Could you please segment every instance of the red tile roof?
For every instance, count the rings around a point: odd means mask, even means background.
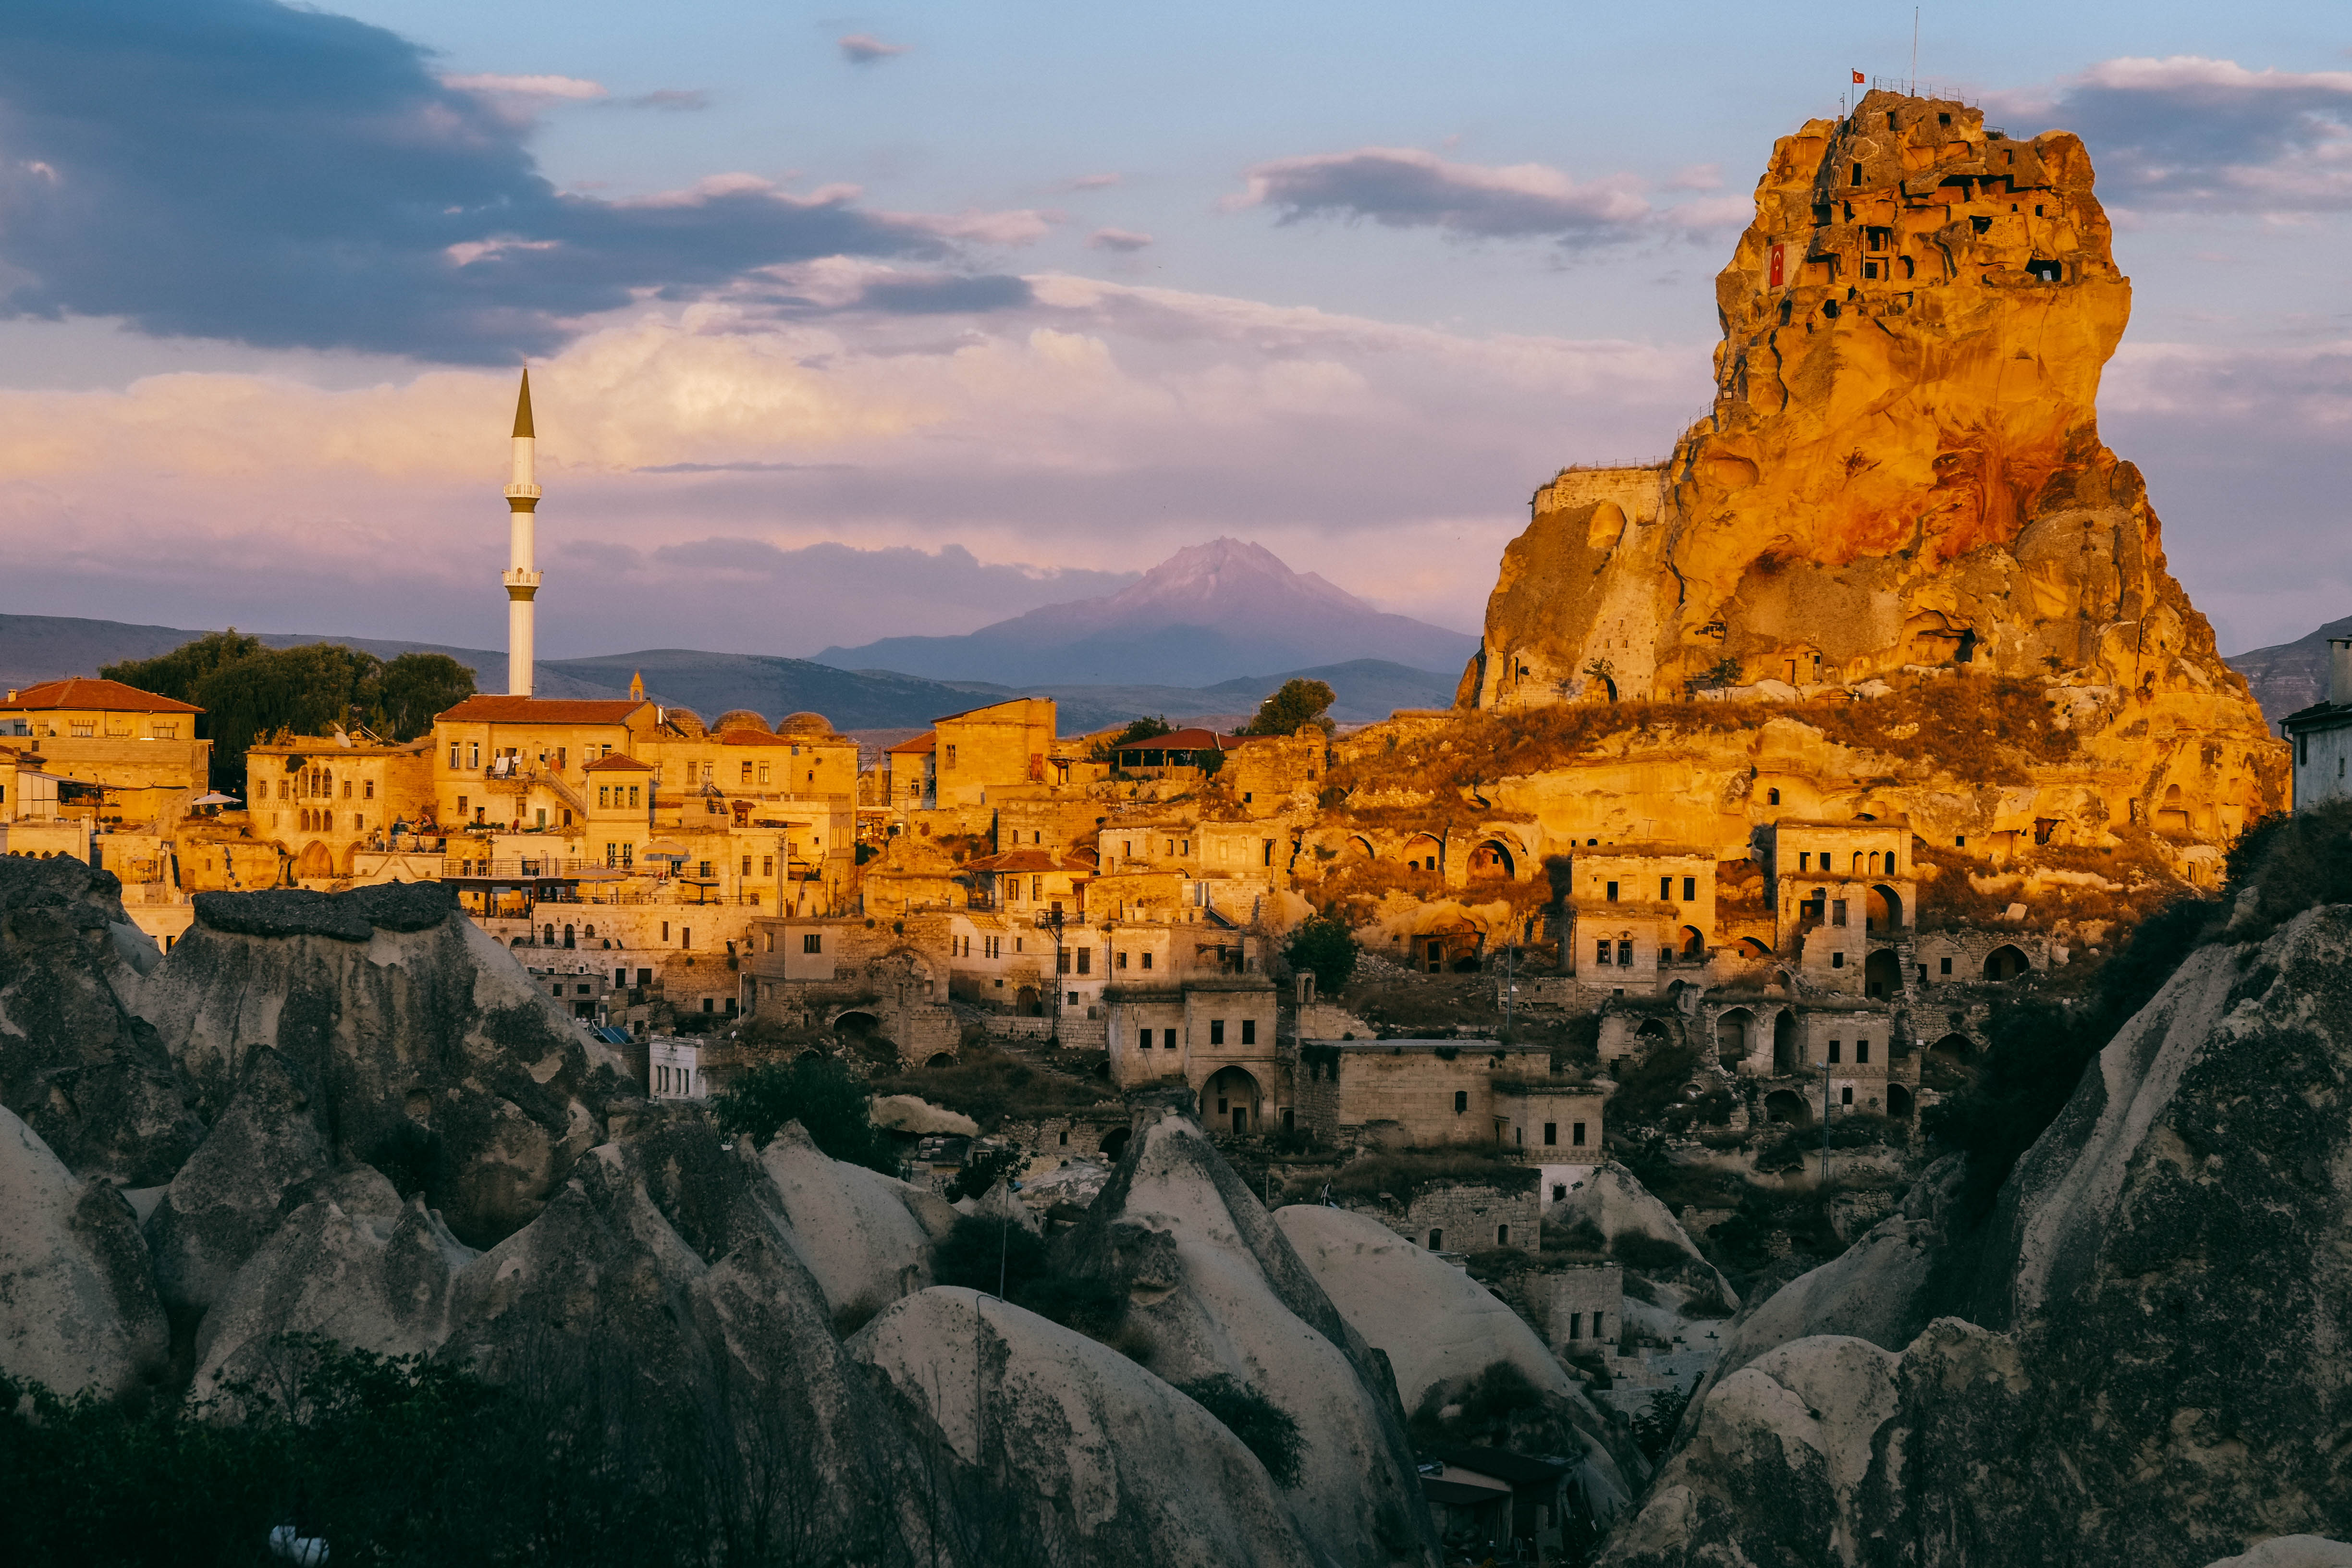
[[[642,700],[564,700],[479,694],[467,699],[437,717],[448,721],[566,724],[622,724],[635,713],[652,705]]]
[[[721,744],[732,746],[754,746],[784,747],[801,744],[806,737],[781,735],[773,732],[743,727],[725,730],[716,737]]]
[[[116,680],[89,678],[67,678],[18,689],[13,698],[0,702],[0,710],[78,710],[184,713],[203,713],[201,707],[142,690]]]
[[[615,752],[592,761],[584,764],[583,772],[628,772],[649,773],[654,771],[651,765],[641,762],[625,753]]]
[[[937,739],[935,731],[927,731],[921,734],[887,748],[885,754],[911,754],[930,753],[936,751]]]
[[[1232,750],[1240,743],[1240,738],[1219,734],[1202,728],[1185,728],[1162,735],[1144,738],[1118,744],[1115,749],[1121,753],[1138,751],[1171,751]]]

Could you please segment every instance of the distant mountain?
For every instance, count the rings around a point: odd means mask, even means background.
[[[694,710],[708,721],[730,709],[751,709],[773,721],[793,711],[817,710],[843,730],[925,728],[937,717],[1022,693],[1013,686],[973,681],[942,682],[887,672],[856,672],[803,659],[670,649],[538,662],[535,687],[541,697],[618,698],[640,671],[653,700]],[[1056,697],[1060,727],[1066,734],[1097,729],[1144,714],[1164,714],[1172,721],[1239,721],[1293,675],[1322,679],[1336,689],[1332,716],[1347,723],[1375,721],[1399,707],[1444,706],[1451,701],[1455,677],[1378,660],[1361,660],[1230,680],[1207,689],[1160,685],[1102,686],[1057,681],[1032,684],[1025,691]],[[79,618],[0,615],[0,686],[17,688],[73,674],[94,674],[101,665],[163,654],[203,634],[199,631]],[[411,650],[446,654],[475,671],[478,683],[494,689],[504,685],[505,654],[447,645],[298,634],[255,634],[270,647],[334,640],[388,658]]]
[[[2352,616],[2325,625],[2300,639],[2230,657],[2224,661],[2245,676],[2266,720],[2274,727],[2287,714],[2322,700],[2326,694],[2329,650],[2327,638],[2352,636]]]
[[[897,637],[854,647],[830,647],[816,655],[817,661],[850,669],[898,671],[940,680],[997,682],[1020,687],[1054,683],[1164,686],[1196,689],[1263,672],[1377,659],[1423,670],[1458,669],[1477,647],[1476,637],[1377,610],[1313,574],[1297,574],[1260,545],[1222,538],[1179,552],[1117,595],[1045,606],[960,637]]]

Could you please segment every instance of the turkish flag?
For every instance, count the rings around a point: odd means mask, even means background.
[[[1865,80],[1864,73],[1854,69],[1852,73],[1852,79],[1854,84],[1864,84]]]

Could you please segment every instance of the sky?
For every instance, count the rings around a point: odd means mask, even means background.
[[[1119,585],[1179,548],[1225,533],[1255,541],[1383,608],[1472,632],[1531,492],[1566,462],[1655,459],[1708,404],[1713,294],[1774,137],[1838,110],[1852,69],[1935,83],[2017,136],[2060,125],[2086,139],[2136,308],[2100,398],[2104,437],[2147,473],[2171,563],[2230,652],[2291,638],[2352,610],[2344,542],[2352,487],[2352,9],[2322,4],[1927,5],[1897,5],[1219,3],[1157,8],[982,1],[850,11],[759,0],[368,0],[297,9],[267,0],[19,0],[0,19],[0,611],[501,646],[507,439],[517,367],[530,366],[540,443],[542,657],[673,646],[793,656],[900,633],[950,633]]]

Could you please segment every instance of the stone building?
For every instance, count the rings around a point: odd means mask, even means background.
[[[2281,723],[2282,731],[2292,749],[2292,808],[2300,812],[2331,801],[2352,798],[2352,637],[2329,637],[2329,666],[2324,700],[2288,715]]]
[[[247,819],[254,835],[275,842],[290,858],[289,876],[300,882],[354,878],[362,850],[383,850],[432,814],[435,805],[429,738],[401,744],[340,731],[325,738],[305,737],[254,744],[247,750]]]
[[[28,741],[50,777],[98,787],[91,791],[72,792],[58,815],[86,816],[97,830],[113,825],[171,824],[185,816],[189,802],[208,792],[212,742],[194,735],[200,708],[108,679],[74,678],[9,690],[0,705],[0,744]]]

